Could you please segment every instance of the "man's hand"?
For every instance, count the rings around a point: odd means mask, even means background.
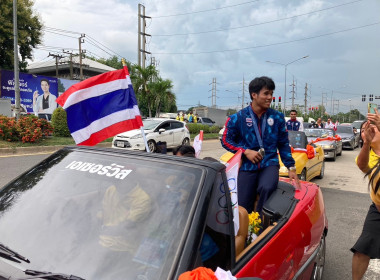
[[[289,170],[288,173],[289,178],[291,183],[296,189],[297,190],[301,190],[301,186],[296,172],[295,170]]]
[[[263,158],[261,154],[258,152],[253,150],[247,149],[246,149],[244,153],[244,154],[247,158],[247,159],[256,164],[260,162]]]

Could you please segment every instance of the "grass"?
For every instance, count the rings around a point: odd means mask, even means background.
[[[27,147],[44,146],[71,145],[75,145],[75,143],[72,137],[55,137],[51,137],[43,138],[40,142],[36,143],[11,142],[0,140],[0,148],[8,148]],[[203,139],[218,139],[219,136],[218,133],[205,133],[203,137],[205,138]],[[112,137],[107,139],[102,142],[112,142]],[[197,134],[191,134],[192,141]]]

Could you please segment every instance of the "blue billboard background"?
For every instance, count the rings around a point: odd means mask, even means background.
[[[33,93],[38,90],[39,96],[43,94],[41,87],[41,79],[46,79],[50,82],[50,87],[49,89],[50,93],[58,97],[58,79],[56,78],[44,76],[38,76],[30,74],[23,73],[19,73],[20,89],[20,102],[21,106],[28,113],[33,113]],[[1,81],[0,96],[1,98],[10,99],[12,104],[15,104],[14,77],[14,71],[1,70]]]

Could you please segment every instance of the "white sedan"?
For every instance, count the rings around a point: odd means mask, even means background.
[[[157,142],[166,142],[167,148],[172,148],[182,144],[186,145],[190,145],[190,133],[184,122],[170,119],[160,118],[151,118],[143,120],[144,130],[150,151],[153,152],[157,151]],[[145,146],[141,131],[141,129],[137,129],[119,134],[113,138],[112,147],[114,148],[134,150],[145,150]]]

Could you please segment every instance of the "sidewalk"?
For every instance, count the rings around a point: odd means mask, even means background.
[[[55,146],[44,146],[26,147],[6,148],[0,148],[0,156],[24,155],[31,154],[45,154],[52,153],[65,147],[65,145],[59,145]],[[100,143],[95,146],[97,147],[107,147],[111,148],[111,142],[106,142],[108,143]]]

